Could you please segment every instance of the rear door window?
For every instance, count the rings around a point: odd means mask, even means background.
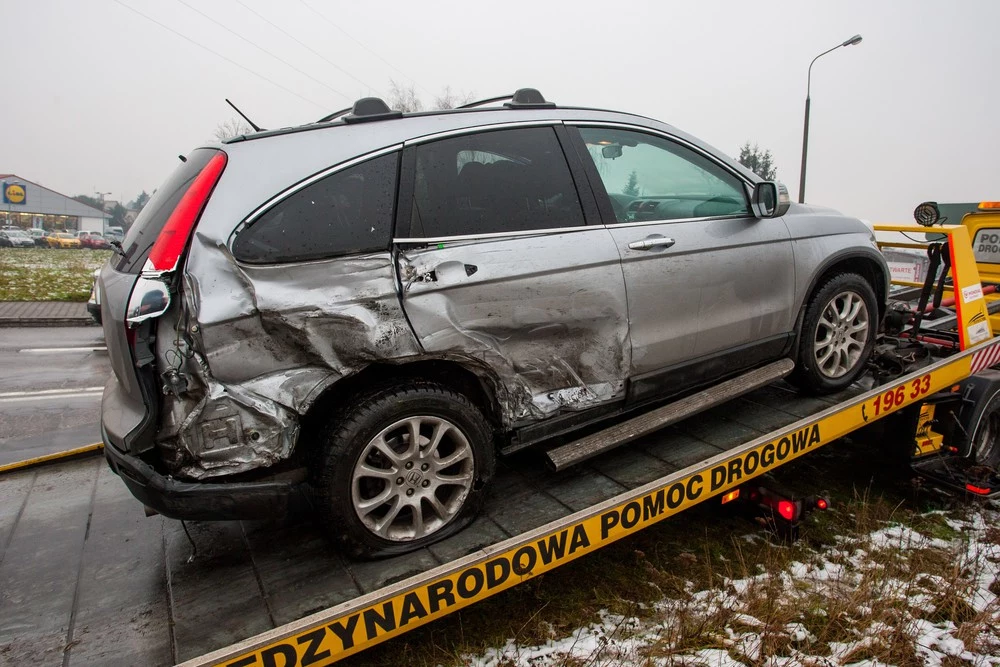
[[[399,235],[413,238],[432,238],[518,232],[580,226],[585,224],[581,203],[568,165],[553,127],[540,127],[491,131],[455,137],[418,145],[415,154],[415,179],[409,233],[404,228]]]
[[[153,194],[131,226],[122,243],[125,257],[115,256],[117,261],[115,267],[118,271],[136,274],[140,273],[152,247],[173,211],[193,181],[218,151],[211,149],[196,149],[177,168],[164,184]]]
[[[324,177],[289,196],[267,211],[237,235],[232,247],[235,258],[245,263],[260,264],[305,261],[370,251],[387,250],[390,244],[399,155],[394,153],[366,161]]]

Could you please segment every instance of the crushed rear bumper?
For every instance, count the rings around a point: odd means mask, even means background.
[[[131,493],[146,506],[167,517],[184,520],[241,520],[275,518],[285,515],[291,507],[305,500],[304,482],[292,480],[273,480],[231,483],[201,482],[185,482],[160,474],[150,465],[138,458],[122,452],[110,443],[102,428],[105,444],[105,456],[111,469],[122,479]]]

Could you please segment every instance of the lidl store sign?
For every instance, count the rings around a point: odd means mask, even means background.
[[[22,205],[26,203],[26,189],[24,185],[13,183],[3,183],[3,203],[7,204]]]

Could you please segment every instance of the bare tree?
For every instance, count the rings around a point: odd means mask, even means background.
[[[744,145],[740,146],[740,153],[738,159],[739,163],[751,170],[765,180],[775,180],[776,176],[776,168],[773,163],[773,156],[770,150],[763,150],[755,142],[752,146],[748,140]]]
[[[407,87],[401,85],[390,79],[389,98],[386,102],[391,109],[404,112],[404,113],[423,111],[423,104],[417,95],[414,84]]]
[[[452,109],[475,101],[474,93],[468,92],[454,92],[449,85],[443,89],[441,94],[435,97],[434,105],[436,109]]]
[[[229,139],[254,132],[253,128],[243,120],[235,117],[233,117],[215,127],[214,136],[220,142]]]
[[[425,107],[423,102],[418,95],[414,83],[407,86],[399,84],[394,80],[390,80],[388,98],[386,102],[391,109],[406,113],[423,111]],[[453,91],[450,86],[446,86],[439,95],[435,96],[431,109],[451,109],[474,101],[474,93]]]

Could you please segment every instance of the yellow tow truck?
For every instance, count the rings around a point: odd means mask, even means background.
[[[923,275],[923,281],[893,281],[897,287],[890,296],[890,308],[884,326],[885,340],[902,341],[911,355],[908,368],[919,367],[925,353],[964,350],[991,339],[1000,329],[1000,202],[982,202],[977,205],[940,205],[928,201],[915,208],[914,216],[919,225],[875,225],[875,231],[902,233],[909,242],[881,241],[880,247],[925,251],[927,260],[917,273]],[[914,434],[913,471],[935,484],[957,491],[987,497],[1000,496],[1000,447],[996,444],[1000,433],[1000,371],[993,370],[1000,362],[1000,347],[983,348],[970,357],[969,377],[901,412],[901,417]],[[961,214],[958,225],[946,225],[941,208]]]

